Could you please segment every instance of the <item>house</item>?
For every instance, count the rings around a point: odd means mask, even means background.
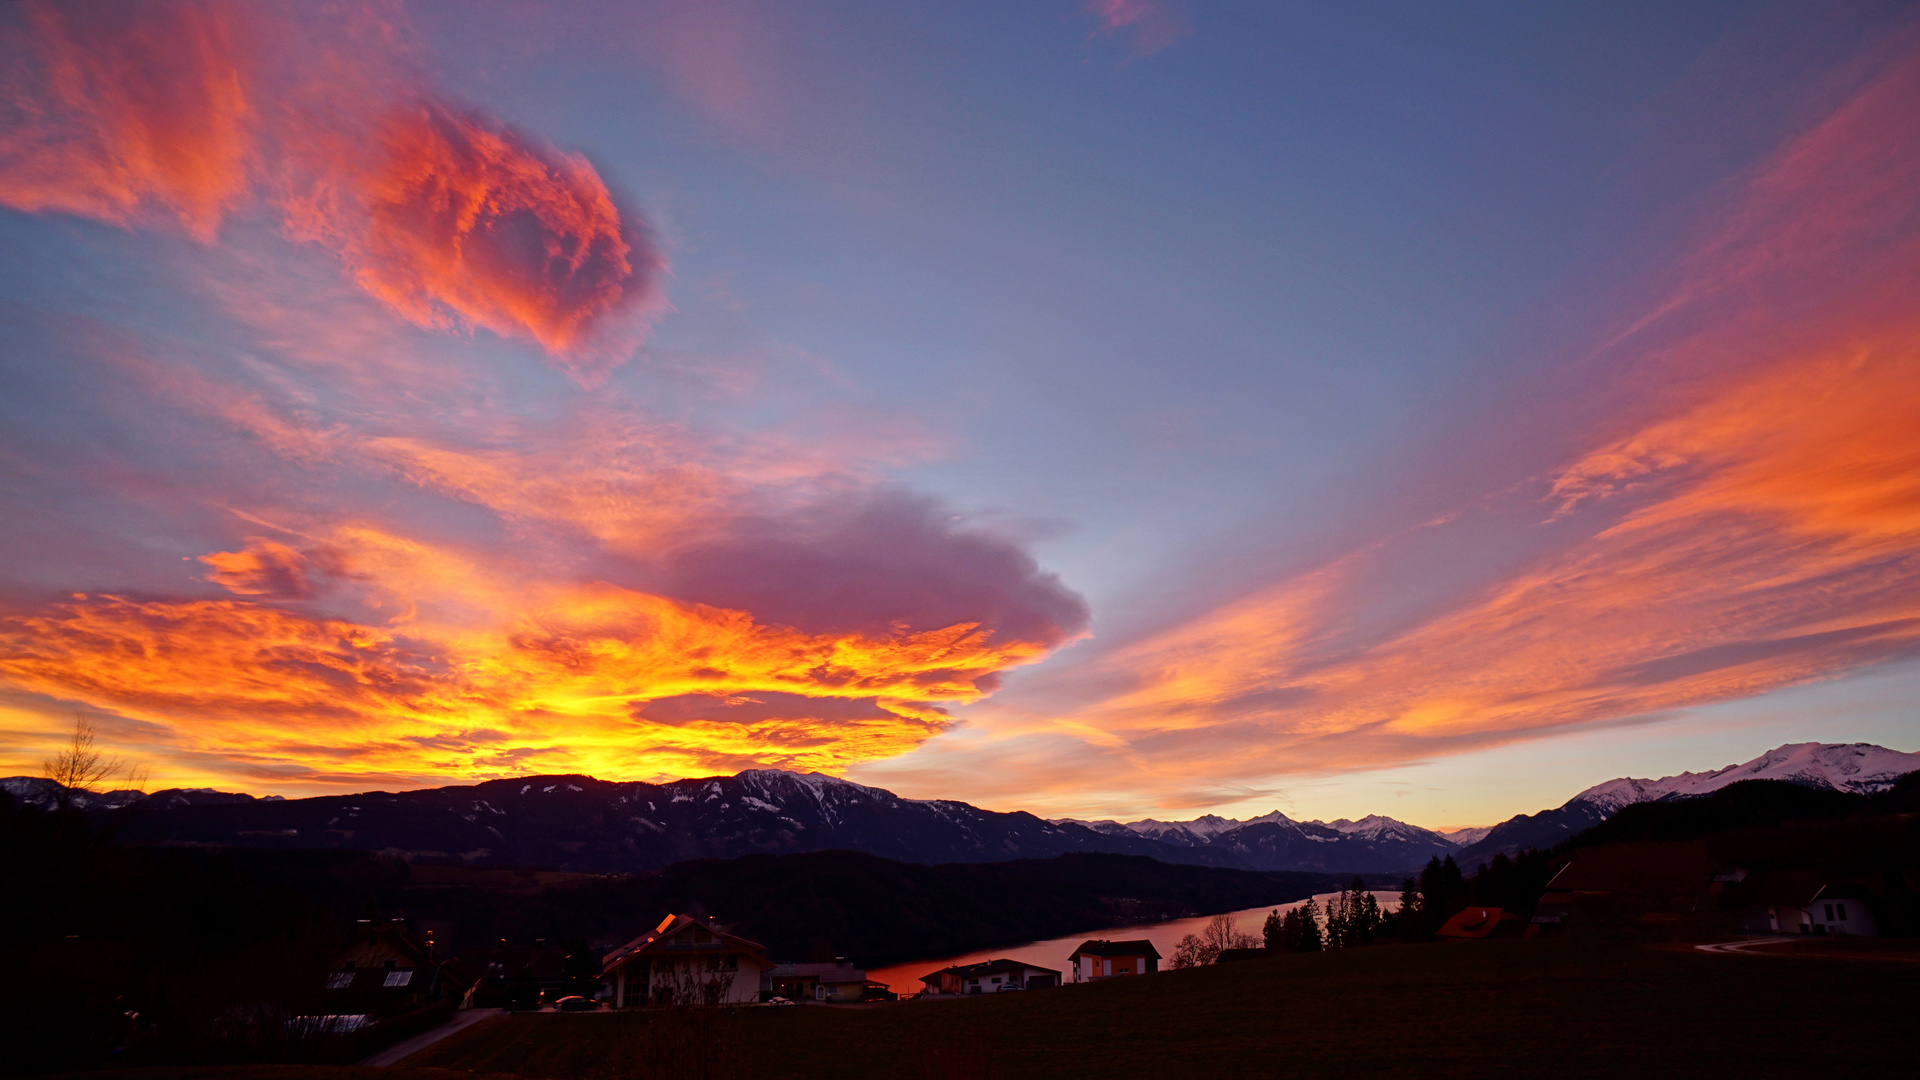
[[[1733,912],[1735,928],[1752,933],[1803,934],[1825,934],[1855,936],[1877,936],[1877,928],[1866,891],[1841,883],[1831,883],[1812,871],[1786,870],[1726,875],[1731,880],[1721,900]]]
[[[997,993],[1004,987],[1027,989],[1051,988],[1060,985],[1060,971],[1002,958],[973,964],[949,967],[922,977],[928,992],[934,994],[984,994]]]
[[[1814,933],[1850,936],[1877,936],[1877,925],[1868,903],[1868,895],[1864,890],[1844,885],[1825,885],[1808,907]]]
[[[329,1014],[379,1017],[396,1014],[445,996],[458,997],[466,993],[473,980],[457,964],[444,962],[434,954],[433,947],[414,938],[400,921],[361,919],[327,975],[323,986]]]
[[[1526,927],[1517,914],[1499,908],[1475,906],[1465,908],[1451,916],[1436,932],[1439,937],[1451,940],[1481,940],[1493,937],[1520,937]]]
[[[1070,955],[1069,960],[1074,983],[1082,983],[1116,976],[1145,974],[1157,971],[1160,955],[1149,940],[1140,939],[1123,941],[1087,940]]]
[[[836,1003],[856,1003],[865,999],[868,984],[865,971],[845,962],[783,963],[774,965],[763,979],[762,990],[766,996],[781,996],[791,1000]]]
[[[606,954],[601,975],[613,982],[612,1003],[617,1008],[649,1004],[708,1005],[750,1004],[759,1001],[762,980],[774,967],[762,945],[727,932],[710,918],[671,913],[651,931]]]

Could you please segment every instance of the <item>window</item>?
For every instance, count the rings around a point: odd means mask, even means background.
[[[348,971],[330,973],[326,984],[328,989],[344,989],[350,987],[354,977],[354,972]]]
[[[1847,921],[1848,917],[1844,904],[1837,904],[1836,908],[1838,916],[1838,921],[1842,922]]]
[[[1831,922],[1835,921],[1834,907],[1831,903],[1824,905],[1824,912],[1826,921]]]
[[[387,973],[384,984],[388,988],[408,986],[413,972],[410,970],[395,970]]]

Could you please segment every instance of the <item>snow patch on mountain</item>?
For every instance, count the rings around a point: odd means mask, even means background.
[[[1496,826],[1481,826],[1447,830],[1438,830],[1439,835],[1457,845],[1464,846],[1477,842],[1490,833]]]
[[[1905,753],[1866,743],[1843,744],[1800,743],[1783,745],[1747,762],[1707,772],[1689,772],[1657,779],[1619,778],[1585,789],[1567,803],[1586,802],[1608,815],[1634,803],[1701,796],[1744,780],[1777,780],[1861,795],[1888,789],[1901,775],[1920,770],[1920,753]]]

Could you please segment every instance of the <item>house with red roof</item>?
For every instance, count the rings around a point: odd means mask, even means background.
[[[1103,940],[1087,940],[1070,955],[1069,962],[1074,983],[1081,983],[1114,977],[1140,975],[1157,971],[1161,957],[1150,941],[1144,939],[1117,941]]]

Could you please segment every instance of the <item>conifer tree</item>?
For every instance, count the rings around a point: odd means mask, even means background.
[[[1417,879],[1410,877],[1402,881],[1399,903],[1395,913],[1394,921],[1401,936],[1406,937],[1418,936],[1423,918],[1422,913],[1424,902]]]

